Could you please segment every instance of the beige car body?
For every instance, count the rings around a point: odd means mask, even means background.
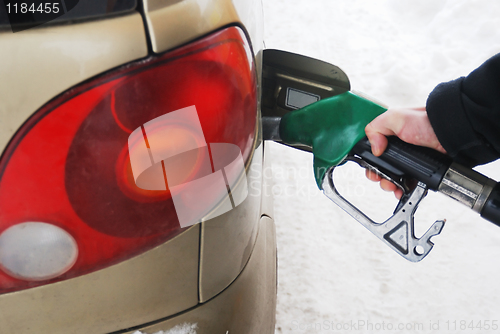
[[[196,225],[165,243],[140,255],[110,267],[68,280],[25,290],[0,295],[0,333],[51,333],[132,333],[138,330],[148,334],[167,329],[183,323],[197,324],[197,333],[273,333],[276,302],[276,246],[269,177],[263,170],[267,163],[264,146],[259,133],[256,137],[254,154],[247,165],[247,176],[251,184],[250,196],[237,208],[212,220]],[[148,55],[148,38],[152,52],[159,53],[173,49],[225,26],[236,25],[245,28],[252,43],[258,74],[261,72],[262,48],[262,6],[260,1],[226,0],[144,0],[144,18],[137,12],[121,16],[66,25],[47,25],[19,32],[0,31],[0,149],[4,149],[13,135],[32,114],[48,101],[69,88],[100,73]]]

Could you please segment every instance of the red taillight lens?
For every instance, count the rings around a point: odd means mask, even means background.
[[[239,28],[231,27],[175,51],[128,65],[94,79],[65,93],[52,101],[35,113],[16,134],[4,153],[0,162],[0,249],[5,231],[11,227],[28,222],[39,222],[53,225],[67,232],[76,242],[78,258],[69,270],[48,280],[30,279],[15,273],[0,262],[0,288],[0,292],[16,290],[76,276],[109,266],[153,247],[178,234],[181,230],[169,191],[140,189],[136,185],[132,174],[127,141],[132,132],[145,123],[166,113],[190,106],[196,106],[206,143],[230,143],[238,146],[245,162],[251,154],[256,132],[256,79],[252,61],[248,56],[250,51],[243,34]],[[170,124],[176,145],[195,140],[183,127]],[[187,170],[184,178],[189,179],[193,171]],[[24,226],[46,226],[37,224],[25,224]],[[61,261],[72,262],[65,258]]]

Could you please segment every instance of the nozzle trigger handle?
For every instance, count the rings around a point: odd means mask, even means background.
[[[437,190],[452,161],[449,157],[434,150],[409,144],[396,137],[388,137],[388,146],[382,155],[378,157],[374,156],[371,151],[371,146],[366,136],[355,145],[345,160],[352,161],[365,168],[373,169],[383,176],[401,186],[406,193],[397,207],[392,217],[382,223],[375,222],[339,194],[334,185],[333,174],[334,166],[329,169],[324,177],[322,187],[324,194],[368,229],[387,245],[403,257],[412,262],[417,262],[421,260],[429,253],[433,246],[430,238],[441,233],[445,222],[441,220],[436,221],[421,238],[416,237],[414,231],[414,221],[413,216],[420,202],[426,195],[428,189]],[[416,187],[409,189],[404,187],[404,182],[408,177],[418,181]]]
[[[432,149],[407,143],[394,136],[388,137],[388,146],[382,155],[378,157],[372,154],[370,143],[366,137],[359,141],[353,148],[350,155],[359,157],[370,165],[374,167],[384,174],[389,175],[397,182],[402,182],[404,178],[410,177],[423,183],[430,190],[437,191],[440,183],[452,163],[452,159],[448,156]]]
[[[427,195],[427,187],[422,182],[418,182],[417,186],[411,192],[405,202],[400,202],[392,217],[381,223],[375,222],[367,216],[342,196],[334,186],[333,173],[335,166],[332,166],[326,173],[322,184],[322,188],[325,195],[370,231],[388,246],[406,259],[412,262],[417,262],[426,257],[433,247],[432,237],[441,233],[444,226],[445,221],[441,220],[437,221],[419,238],[415,237],[414,220],[414,215],[419,203]],[[365,167],[365,162],[358,158],[354,157],[346,158]]]

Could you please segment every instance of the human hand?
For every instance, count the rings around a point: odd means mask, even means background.
[[[429,121],[425,108],[390,109],[376,118],[365,127],[365,132],[370,142],[372,149],[372,153],[376,156],[380,156],[386,148],[388,143],[386,136],[394,135],[408,143],[421,146],[429,147],[445,154],[446,152],[439,142]],[[367,178],[373,181],[380,182],[381,188],[387,191],[391,191],[395,193],[396,198],[401,198],[403,191],[391,182],[366,169],[366,174]]]

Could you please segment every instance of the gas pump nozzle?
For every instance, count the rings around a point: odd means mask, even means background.
[[[408,144],[395,137],[388,137],[389,145],[379,158],[372,154],[370,144],[364,133],[365,126],[376,117],[386,111],[385,107],[357,94],[351,93],[347,76],[337,67],[321,62],[324,70],[328,65],[342,80],[335,81],[330,90],[326,89],[329,78],[316,75],[307,76],[307,65],[314,67],[314,59],[268,49],[270,58],[264,53],[264,81],[263,94],[268,98],[263,108],[263,133],[264,139],[277,141],[294,147],[312,152],[314,157],[314,173],[317,184],[324,194],[400,255],[412,262],[421,261],[434,246],[430,238],[442,232],[445,220],[438,220],[419,238],[415,237],[413,216],[420,202],[426,195],[428,190],[440,192],[466,205],[486,219],[500,226],[500,186],[493,180],[473,170],[457,164],[448,156],[431,149]],[[362,167],[373,171],[396,184],[404,193],[392,216],[384,222],[375,222],[339,194],[334,183],[333,170],[347,161],[353,161]],[[302,67],[299,72],[287,64],[297,64],[292,60],[301,60]],[[415,187],[407,187],[410,179],[418,181]],[[276,61],[281,57],[288,61]]]

